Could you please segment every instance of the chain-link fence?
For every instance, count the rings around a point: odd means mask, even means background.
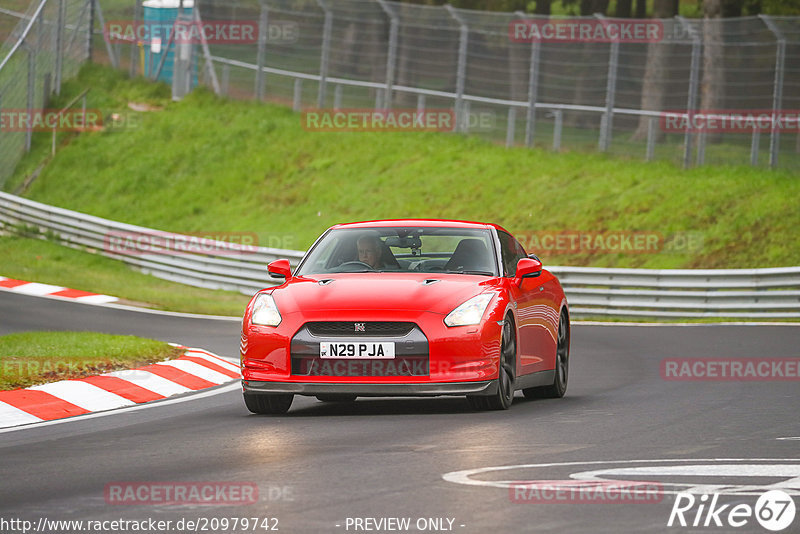
[[[620,24],[654,26],[659,31],[642,39],[567,38],[546,38],[548,22],[557,29],[559,22],[518,13],[483,12],[373,0],[268,0],[261,2],[201,0],[197,4],[204,20],[252,21],[258,24],[259,42],[211,42],[210,49],[223,93],[236,97],[269,99],[302,108],[398,108],[453,108],[457,111],[459,129],[510,144],[566,149],[599,150],[633,158],[671,160],[684,166],[712,163],[736,163],[800,168],[800,17],[748,17],[709,21],[680,18],[642,21],[588,17],[571,18],[566,22],[577,27],[608,29]],[[538,29],[541,38],[514,35],[518,26]],[[771,112],[782,120],[767,122],[758,120]]]
[[[0,125],[0,185],[4,182],[13,171],[18,161],[30,146],[32,133],[40,127],[31,119],[37,116],[37,111],[45,108],[52,94],[59,94],[62,81],[76,74],[80,65],[90,56],[90,30],[93,13],[91,0],[39,0],[31,3],[26,11],[21,13],[5,8],[0,8],[0,27],[5,28],[7,35],[0,49]],[[18,22],[12,27],[9,22],[12,18]]]
[[[201,80],[230,97],[276,101],[300,108],[455,109],[457,130],[512,145],[606,152],[635,159],[668,160],[687,167],[711,163],[769,165],[800,170],[800,17],[748,17],[707,21],[680,18],[656,20],[610,19],[601,16],[549,19],[518,13],[483,12],[376,0],[183,0],[206,25],[228,25],[228,33],[214,35],[193,50]],[[0,54],[0,108],[35,106],[87,57],[86,32],[96,13],[90,0],[44,0],[34,3],[12,32]],[[105,24],[134,27],[133,38],[103,40],[98,19],[93,46],[95,57],[108,57],[128,73],[154,75],[154,47],[170,49],[168,41],[148,39],[143,12],[157,4],[175,8],[180,0],[100,0]],[[0,132],[0,183],[12,169],[30,135],[23,132]],[[644,27],[644,39],[635,33]]]

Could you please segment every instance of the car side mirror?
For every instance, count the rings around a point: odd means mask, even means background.
[[[288,281],[291,277],[291,267],[287,259],[281,259],[272,262],[268,264],[267,269],[270,276],[274,278],[284,278]]]
[[[523,258],[518,261],[515,278],[518,284],[521,283],[522,279],[530,277],[538,277],[541,273],[543,268],[542,263],[537,259],[527,258]]]

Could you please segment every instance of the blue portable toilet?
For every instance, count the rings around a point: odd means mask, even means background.
[[[174,59],[176,48],[176,42],[167,50],[169,37],[174,24],[178,17],[181,0],[146,0],[142,3],[143,9],[143,20],[149,39],[144,45],[145,55],[145,70],[146,76],[151,77],[158,71],[158,67],[163,55],[166,53],[166,60],[157,80],[172,84]],[[183,12],[185,17],[192,16],[194,5],[194,0],[183,0]],[[197,86],[197,65],[196,54],[192,53],[193,58],[191,87]]]

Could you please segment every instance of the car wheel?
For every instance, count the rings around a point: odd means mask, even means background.
[[[509,408],[513,402],[514,390],[514,375],[516,352],[516,330],[513,320],[509,314],[503,324],[500,357],[500,363],[497,381],[497,392],[490,396],[466,396],[473,409],[480,410],[504,410]]]
[[[527,388],[522,391],[526,398],[559,398],[563,397],[567,389],[569,365],[569,321],[565,313],[562,312],[558,330],[557,344],[554,381],[551,385],[542,387]]]
[[[357,397],[356,395],[344,394],[324,394],[320,395],[316,395],[317,399],[322,402],[332,402],[347,403],[354,402]]]
[[[289,409],[293,401],[294,394],[243,394],[244,401],[249,411],[256,414],[285,414]]]

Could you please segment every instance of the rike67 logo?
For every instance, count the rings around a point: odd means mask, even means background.
[[[753,519],[764,528],[771,531],[781,531],[787,528],[793,523],[796,513],[796,506],[791,496],[782,490],[770,490],[760,496],[752,507],[749,503],[727,504],[719,504],[720,493],[696,495],[686,492],[678,493],[668,520],[667,526],[694,527],[722,527],[739,528],[752,524]]]

